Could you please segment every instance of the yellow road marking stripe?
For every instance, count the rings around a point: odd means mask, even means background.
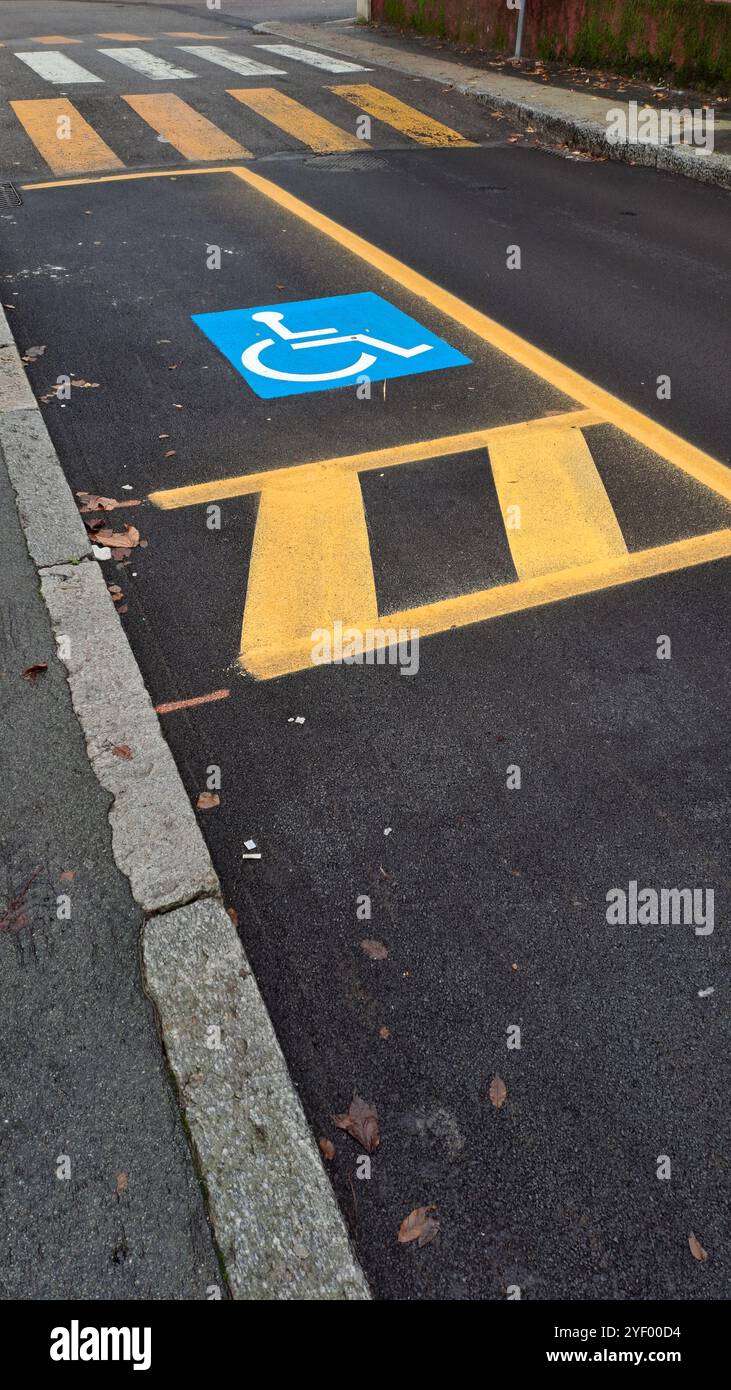
[[[229,89],[229,94],[271,123],[310,147],[315,152],[322,153],[353,150],[362,147],[364,143],[354,135],[341,130],[330,122],[275,88],[260,87],[252,89]]]
[[[368,623],[377,620],[377,602],[362,494],[356,473],[332,471],[296,484],[262,491],[251,557],[241,637],[241,658],[248,667],[260,667],[300,642],[310,642],[314,628],[329,627],[342,615]]]
[[[186,168],[177,167],[164,170],[138,171],[122,174],[103,175],[92,178],[74,178],[50,180],[20,185],[24,191],[43,190],[77,186],[85,186],[115,182],[133,181],[157,178],[169,178],[174,179],[195,175],[208,175],[222,173],[231,173],[231,165],[225,165],[220,167]]]
[[[72,179],[23,184],[25,190],[63,187],[77,184],[163,177],[182,177],[188,174],[230,173],[332,240],[405,289],[562,392],[577,401],[707,487],[731,502],[731,472],[722,463],[536,346],[381,249],[244,166],[143,172],[88,179]]]
[[[123,100],[147,123],[189,160],[221,160],[253,157],[249,151],[207,119],[176,94],[172,93],[143,95],[125,95]]]
[[[455,131],[396,98],[389,93],[368,83],[331,86],[331,90],[372,117],[398,130],[413,140],[421,144],[440,147],[475,147],[475,143]]]
[[[10,101],[10,105],[37,149],[54,172],[67,173],[124,167],[121,161],[66,98]],[[60,121],[65,118],[68,122],[68,137],[59,137]]]
[[[76,38],[57,35],[48,35],[44,36],[36,36],[27,40],[27,42],[36,42],[44,44],[51,44],[55,46],[62,44],[74,44],[81,43],[81,40]]]
[[[402,445],[354,455],[348,455],[256,473],[239,475],[216,481],[156,491],[148,499],[160,509],[172,509],[235,498],[273,488],[296,486],[310,474],[314,479],[330,469],[361,473],[462,453],[478,448],[491,446],[494,440],[504,438],[525,441],[545,429],[553,431],[563,426],[568,431],[600,422],[601,418],[594,412],[586,410],[538,418],[534,420]]]
[[[380,616],[375,623],[369,620],[348,625],[362,628],[363,651],[379,649],[389,644],[368,630],[403,629],[408,638],[416,631],[423,638],[524,610],[681,570],[731,556],[731,528],[527,580],[522,580],[453,598]],[[241,661],[248,673],[261,680],[310,668],[312,664],[312,635],[284,650],[242,651]]]
[[[210,42],[223,41],[227,41],[233,36],[216,35],[194,31],[164,31],[167,37],[199,38],[208,40]]]
[[[153,41],[155,36],[142,36],[134,34],[114,32],[112,33],[100,32],[95,36],[111,40],[131,42],[140,42]]]
[[[397,259],[273,183],[243,166],[230,170],[234,175],[304,222],[322,233],[415,296],[540,377],[561,392],[600,414],[605,419],[700,482],[731,501],[731,471],[718,461],[491,318]]]
[[[552,572],[595,563],[626,554],[627,547],[609,499],[583,434],[577,430],[547,429],[525,437],[514,435],[493,440],[489,448],[490,462],[514,564],[519,579],[532,579]]]

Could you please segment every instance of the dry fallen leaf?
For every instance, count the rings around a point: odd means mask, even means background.
[[[238,914],[235,908],[229,906],[226,910],[227,914],[235,927],[238,927]]]
[[[124,598],[124,593],[119,585],[113,583],[107,585],[108,591],[114,603],[120,603]]]
[[[104,511],[109,511],[121,507],[140,505],[141,499],[127,499],[119,500],[83,491],[77,491],[76,495],[79,500],[79,509],[82,514]]]
[[[688,1243],[690,1251],[694,1258],[699,1261],[706,1261],[708,1258],[708,1254],[702,1246],[693,1232],[688,1235]]]
[[[379,1028],[379,1037],[384,1040],[390,1038],[390,1029],[384,1025]]]
[[[119,1198],[127,1189],[128,1185],[128,1173],[123,1172],[118,1174],[116,1182],[116,1194]]]
[[[198,809],[205,810],[212,809],[220,805],[220,798],[218,794],[206,791],[200,793],[197,800],[196,805]]]
[[[63,881],[71,882],[74,880],[76,871],[67,870],[61,872],[60,876],[60,880]]]
[[[491,1082],[489,1089],[489,1098],[494,1107],[500,1109],[507,1099],[507,1087],[502,1078],[496,1075]]]
[[[112,747],[112,754],[117,757],[124,760],[130,760],[133,758],[133,754],[130,748],[126,745],[116,745]]]
[[[44,674],[48,668],[48,664],[44,662],[32,664],[22,672],[22,678],[27,679],[31,684],[35,684],[40,675]]]
[[[335,1147],[330,1139],[322,1137],[319,1141],[319,1147],[323,1158],[327,1161],[331,1161],[335,1156],[336,1152]]]
[[[375,939],[363,939],[360,943],[360,947],[371,960],[382,960],[388,957],[388,949],[385,944]]]
[[[335,1125],[349,1134],[368,1152],[374,1152],[380,1143],[377,1112],[374,1106],[364,1100],[355,1092],[351,1104],[347,1113],[339,1115],[333,1117]]]
[[[405,1244],[416,1240],[419,1247],[423,1247],[432,1241],[438,1233],[440,1228],[439,1222],[435,1215],[436,1208],[433,1204],[416,1208],[402,1221],[398,1234],[398,1242]]]
[[[139,544],[139,532],[135,525],[125,525],[124,531],[110,531],[106,525],[98,526],[94,524],[92,533],[97,545],[107,545],[114,550],[122,549],[130,550]]]

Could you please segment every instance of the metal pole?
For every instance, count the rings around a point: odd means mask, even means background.
[[[527,6],[528,0],[519,0],[519,11],[514,58],[518,60],[521,56],[525,11]]]

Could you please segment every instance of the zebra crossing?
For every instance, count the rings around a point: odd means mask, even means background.
[[[219,126],[176,93],[124,94],[119,98],[148,129],[188,160],[198,162],[249,159],[261,154],[261,125],[283,132],[298,144],[320,155],[376,148],[376,136],[365,139],[356,134],[346,112],[354,105],[365,115],[398,132],[411,143],[442,148],[466,148],[475,144],[464,136],[390,94],[370,84],[332,85],[325,90],[343,103],[343,126],[274,87],[264,86],[228,89],[225,94],[254,118],[245,142],[225,128],[234,118],[234,106],[227,104]],[[102,173],[127,167],[121,158],[67,97],[15,100],[9,103],[23,129],[54,175]],[[142,129],[134,138],[142,158],[153,151],[144,148]],[[160,162],[158,156],[147,162]]]
[[[9,55],[25,64],[44,81],[54,85],[103,84],[107,79],[93,70],[94,58],[88,68],[58,49],[48,47],[39,51],[17,51]],[[193,79],[201,75],[198,71],[182,66],[146,49],[118,44],[114,47],[99,46],[95,52],[153,81],[173,81]],[[175,46],[177,52],[187,55],[183,62],[193,59],[229,70],[244,76],[286,76],[288,67],[272,66],[271,61],[260,61],[240,51],[232,51],[210,44],[195,45],[181,44]],[[252,47],[263,55],[271,53],[282,59],[338,75],[371,70],[362,65],[342,60],[323,53],[287,44],[259,44]]]
[[[83,175],[161,163],[160,145],[151,145],[145,129],[188,161],[201,162],[251,159],[270,152],[272,140],[285,133],[294,148],[303,147],[319,154],[340,153],[378,147],[380,125],[409,142],[443,148],[469,147],[474,141],[363,79],[372,69],[289,43],[264,43],[232,48],[223,42],[190,42],[210,36],[183,31],[171,36],[166,57],[141,46],[134,34],[97,35],[107,41],[94,50],[99,59],[110,62],[153,85],[152,91],[110,92],[103,108],[93,98],[107,81],[103,65],[85,52],[83,64],[52,42],[63,42],[59,36],[38,37],[38,49],[2,54],[3,67],[17,60],[45,83],[61,90],[56,97],[32,95],[8,102],[20,127],[55,176]],[[208,74],[210,67],[246,80],[246,85],[229,86],[221,93],[222,107],[211,120],[210,91],[189,101],[171,90],[153,91],[157,84],[186,83],[186,97],[195,91],[191,80]],[[313,68],[319,80],[308,105],[270,84],[272,79],[288,77],[292,64]],[[324,73],[347,80],[321,86]],[[126,125],[118,126],[115,112],[126,113]],[[365,119],[356,123],[351,110],[354,105]],[[73,102],[77,87],[81,110]],[[121,139],[121,148],[116,148],[115,130]]]

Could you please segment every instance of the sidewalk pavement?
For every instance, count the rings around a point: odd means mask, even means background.
[[[113,858],[108,813],[111,801],[91,767],[19,522],[6,468],[0,464],[0,826],[0,1032],[4,1040],[0,1084],[0,1297],[4,1299],[202,1299],[227,1293],[158,1037],[153,1010],[142,988],[139,952],[143,915]],[[22,672],[42,663],[46,668],[33,677]]]
[[[0,1115],[0,1299],[365,1299],[370,1295],[234,925],[224,909],[215,870],[24,372],[6,317],[0,308],[0,883]]]
[[[365,64],[371,63],[455,89],[503,112],[541,134],[592,155],[652,167],[731,189],[731,121],[722,103],[715,117],[715,152],[706,154],[695,146],[641,143],[631,140],[623,144],[609,144],[607,138],[610,111],[626,106],[630,100],[647,101],[655,110],[670,109],[676,104],[671,93],[655,98],[657,88],[620,79],[606,85],[612,95],[598,95],[599,83],[578,89],[551,80],[548,68],[522,76],[504,69],[509,63],[475,66],[478,60],[488,64],[486,56],[474,54],[472,66],[460,61],[455,46],[434,57],[434,45],[417,35],[382,32],[376,27],[355,24],[351,26],[266,22],[254,26],[257,32],[273,34],[351,57]]]

